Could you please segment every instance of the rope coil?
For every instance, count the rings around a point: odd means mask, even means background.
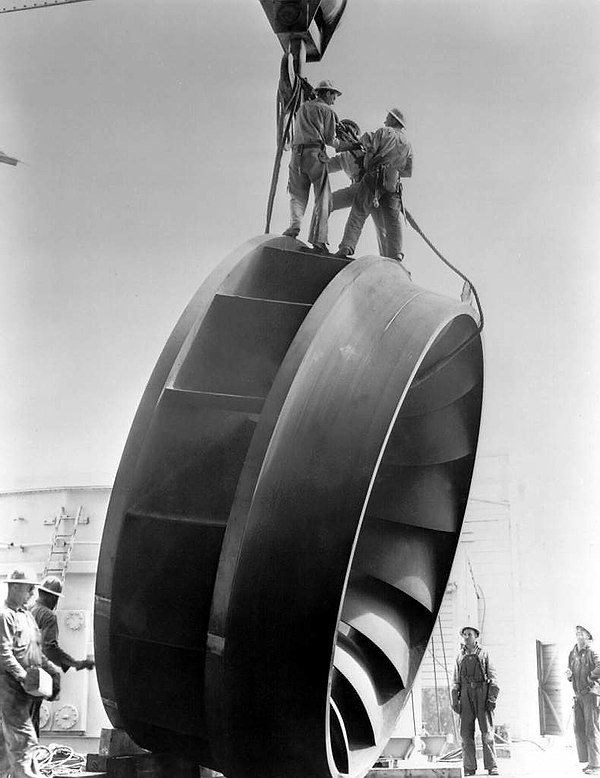
[[[54,743],[52,743],[48,746],[39,744],[35,750],[35,757],[41,774],[50,778],[75,775],[85,772],[86,758],[82,755],[77,753],[70,747]]]

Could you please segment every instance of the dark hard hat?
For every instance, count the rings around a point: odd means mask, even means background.
[[[62,583],[58,577],[54,576],[47,576],[38,587],[38,591],[43,591],[58,597],[62,596]]]
[[[30,584],[37,585],[38,583],[34,575],[28,574],[25,570],[21,568],[17,568],[11,572],[6,580],[6,584]]]
[[[581,625],[576,625],[576,629],[579,629],[587,633],[588,636],[590,640],[593,640],[593,636],[591,632],[585,627]]]
[[[346,128],[350,128],[355,131],[356,134],[360,134],[360,128],[358,124],[354,120],[348,119],[342,119],[339,123]]]
[[[315,92],[324,91],[331,91],[339,96],[343,93],[334,87],[332,81],[328,80],[321,80],[314,89]]]
[[[464,632],[467,630],[471,630],[475,632],[477,637],[479,637],[480,633],[479,629],[473,626],[469,625],[462,627],[459,633],[462,636],[464,636]]]
[[[393,108],[388,110],[388,115],[390,115],[404,128],[406,125],[405,119],[403,113],[397,108]]]

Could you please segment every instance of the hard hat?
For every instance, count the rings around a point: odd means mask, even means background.
[[[480,630],[474,626],[468,625],[461,628],[460,633],[459,631],[460,636],[464,636],[464,632],[468,629],[472,630],[476,633],[476,637],[480,637]]]
[[[388,110],[388,115],[390,115],[403,127],[407,126],[405,120],[403,113],[397,108],[393,108]]]
[[[585,627],[581,625],[576,625],[576,629],[580,629],[586,632],[589,637],[590,640],[593,640],[593,636],[591,632]]]
[[[321,80],[314,89],[316,92],[321,91],[329,91],[333,92],[339,96],[343,93],[334,87],[332,81],[328,80]]]
[[[353,120],[349,119],[343,119],[338,123],[344,126],[349,127],[354,130],[356,134],[360,134],[360,128],[358,124]]]
[[[39,581],[35,580],[35,576],[28,577],[27,572],[21,568],[17,568],[12,571],[9,575],[5,582],[8,584],[30,584],[37,585]]]
[[[62,584],[59,578],[55,576],[47,576],[38,587],[38,591],[43,591],[56,596],[57,597],[62,597]]]

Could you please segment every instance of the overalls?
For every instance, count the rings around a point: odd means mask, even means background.
[[[475,653],[471,654],[467,653],[461,660],[459,678],[460,686],[460,729],[462,744],[464,770],[475,771],[477,767],[475,743],[474,739],[475,731],[475,721],[478,721],[482,739],[484,768],[488,770],[497,767],[494,742],[494,733],[492,715],[485,707],[488,695],[488,683],[484,676],[480,661]]]

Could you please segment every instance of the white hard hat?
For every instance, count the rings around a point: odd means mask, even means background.
[[[16,568],[10,573],[5,582],[5,583],[10,584],[30,584],[37,585],[38,581],[36,580],[34,575],[27,573],[24,569],[20,568]]]
[[[321,80],[314,89],[316,92],[321,91],[329,91],[333,92],[339,96],[343,93],[334,87],[332,81],[328,80]]]

